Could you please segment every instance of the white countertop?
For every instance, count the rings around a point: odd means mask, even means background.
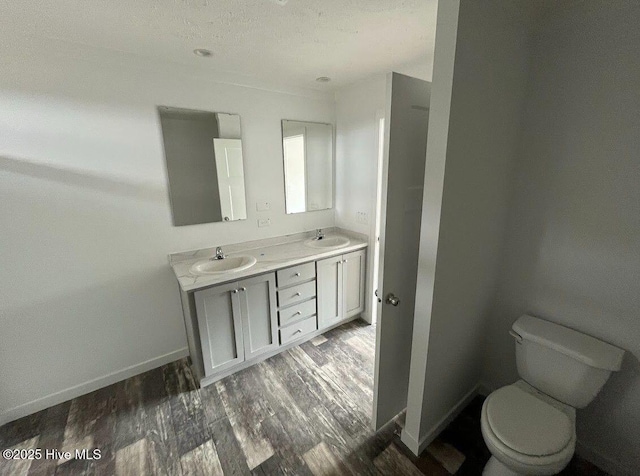
[[[366,236],[339,229],[333,229],[324,233],[327,238],[338,235],[348,237],[350,241],[349,245],[337,249],[325,250],[310,247],[304,244],[305,239],[314,236],[314,232],[301,233],[284,237],[274,238],[224,246],[222,248],[228,258],[239,255],[250,255],[256,258],[256,264],[246,270],[208,275],[197,275],[190,272],[191,266],[195,263],[209,258],[215,255],[215,247],[170,255],[169,260],[180,286],[183,291],[188,292],[214,285],[230,282],[303,263],[351,252],[367,247]]]

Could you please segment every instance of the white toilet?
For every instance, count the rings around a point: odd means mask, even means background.
[[[613,371],[620,370],[624,351],[609,344],[571,329],[532,316],[524,315],[513,324],[511,333],[516,341],[516,355],[518,372],[522,379],[513,384],[500,388],[489,395],[483,405],[481,419],[482,435],[492,455],[483,472],[486,476],[511,475],[552,475],[561,471],[571,460],[576,444],[575,421],[575,408],[584,408],[594,399]]]

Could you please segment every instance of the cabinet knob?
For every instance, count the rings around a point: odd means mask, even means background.
[[[232,293],[235,293],[233,294],[238,293],[238,289],[234,289],[233,291],[232,289]]]
[[[299,272],[295,273],[296,278],[297,277],[300,277],[302,275],[300,274],[302,273]]]
[[[246,287],[242,287],[241,290],[242,291],[244,291],[242,292],[246,291]]]

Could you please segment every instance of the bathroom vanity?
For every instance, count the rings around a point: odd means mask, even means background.
[[[320,241],[311,232],[226,246],[223,250],[212,248],[170,255],[169,259],[179,283],[184,317],[193,370],[200,384],[204,386],[307,340],[360,315],[365,306],[366,241],[362,236],[334,228]]]

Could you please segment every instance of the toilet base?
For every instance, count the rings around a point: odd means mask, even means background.
[[[485,476],[522,476],[522,473],[519,473],[509,468],[501,462],[493,455],[488,462],[484,467],[482,475]]]

